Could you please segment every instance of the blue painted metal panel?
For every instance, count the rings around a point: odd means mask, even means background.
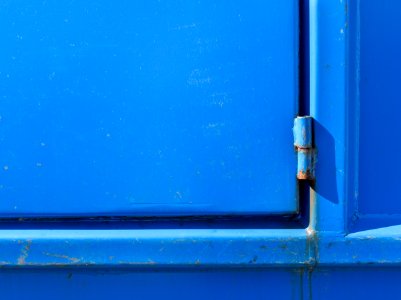
[[[397,133],[401,128],[397,119],[400,106],[398,99],[399,89],[398,70],[401,65],[401,60],[398,54],[401,49],[401,42],[397,37],[401,34],[400,27],[401,7],[399,1],[382,1],[380,6],[368,1],[359,1],[350,5],[350,27],[351,31],[349,63],[350,67],[349,84],[350,89],[349,122],[349,167],[348,192],[349,230],[353,232],[401,224],[400,190],[398,186],[398,170],[401,166],[401,161],[398,153],[399,143]]]
[[[0,216],[131,215],[180,215],[294,213],[297,209],[296,180],[296,158],[293,152],[291,130],[293,117],[297,114],[298,18],[297,1],[127,1],[1,1],[0,17],[1,113],[0,134]]]
[[[387,55],[392,56],[391,63],[387,62],[387,58],[379,57],[378,61],[382,60],[387,63],[383,65],[373,63],[373,58],[363,60],[363,55],[386,51],[381,46],[376,49],[376,44],[382,41],[384,45],[392,44],[396,47],[398,42],[391,39],[391,32],[397,31],[399,27],[388,27],[390,32],[382,35],[375,32],[378,28],[371,24],[372,20],[378,23],[401,22],[394,15],[399,13],[397,1],[386,1],[383,6],[367,1],[310,1],[310,42],[311,114],[314,118],[315,140],[318,156],[316,167],[316,182],[311,191],[311,211],[309,232],[314,242],[314,247],[311,251],[316,259],[313,269],[318,271],[320,267],[353,266],[355,274],[361,272],[356,268],[360,266],[389,267],[399,267],[401,263],[399,252],[400,230],[399,226],[380,228],[391,224],[400,224],[396,209],[387,211],[396,215],[385,215],[380,222],[376,215],[366,219],[363,226],[358,225],[360,216],[358,208],[370,205],[380,211],[382,201],[395,207],[399,204],[395,185],[385,185],[382,178],[374,180],[367,171],[372,165],[372,161],[380,169],[392,170],[390,175],[396,173],[397,159],[392,163],[391,152],[381,146],[385,143],[394,144],[387,133],[393,133],[394,126],[389,126],[394,120],[394,116],[383,114],[377,115],[372,123],[367,110],[363,110],[362,106],[371,108],[370,113],[390,110],[395,108],[392,97],[378,100],[368,91],[379,89],[381,85],[387,85],[392,89],[385,92],[396,98],[394,77],[387,81],[382,77],[392,73],[391,64],[397,64],[398,58],[391,50]],[[383,71],[378,85],[372,84],[364,84],[362,79],[377,76],[376,69]],[[360,155],[372,154],[376,151],[380,152],[384,157],[371,156],[360,159]],[[350,233],[348,232],[366,226],[373,229]],[[367,149],[360,148],[359,141],[365,141]],[[367,129],[376,130],[373,140]],[[387,106],[376,110],[372,106]],[[360,193],[366,187],[363,198]],[[382,192],[390,197],[379,196]],[[366,119],[365,123],[361,122],[362,116]],[[381,137],[383,131],[388,132]],[[373,277],[365,277],[373,281]],[[382,186],[376,185],[382,181]],[[375,191],[367,194],[368,190]],[[367,143],[373,141],[377,143]]]
[[[370,1],[361,1],[359,8],[359,43],[358,72],[359,77],[358,86],[356,119],[358,123],[358,134],[355,140],[355,146],[359,150],[355,161],[359,163],[354,167],[358,170],[356,204],[356,218],[372,216],[372,220],[380,218],[386,223],[385,219],[389,215],[398,215],[398,220],[394,224],[401,224],[401,197],[400,180],[401,158],[399,151],[401,144],[399,137],[401,130],[401,125],[399,121],[399,113],[401,109],[400,93],[401,43],[401,2],[386,0],[380,2],[379,6]]]
[[[0,275],[0,289],[9,291],[6,298],[11,300],[32,299],[117,299],[168,299],[228,299],[232,300],[249,299],[257,300],[272,299],[281,299],[285,300],[298,299],[302,291],[301,278],[301,272],[297,270],[192,270],[167,270],[135,272],[128,270],[111,271],[106,269],[94,270],[61,269],[52,271],[46,270],[28,269],[22,273],[17,270],[1,270]]]
[[[362,268],[358,269],[350,268],[325,268],[318,270],[311,275],[311,282],[314,283],[310,286],[311,296],[309,299],[395,299],[400,299],[401,289],[398,283],[401,279],[401,268]]]

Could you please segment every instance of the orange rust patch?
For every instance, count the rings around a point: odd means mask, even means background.
[[[299,179],[303,180],[307,180],[311,178],[311,172],[309,170],[305,172],[303,172],[302,170],[298,172],[297,177]]]

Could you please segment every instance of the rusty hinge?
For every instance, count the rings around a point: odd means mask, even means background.
[[[294,133],[294,145],[297,152],[298,159],[297,166],[297,178],[301,180],[315,180],[314,163],[315,163],[313,143],[313,121],[312,117],[308,116],[303,116],[301,117],[296,117],[294,120],[293,135]]]

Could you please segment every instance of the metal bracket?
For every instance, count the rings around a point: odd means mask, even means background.
[[[294,120],[293,135],[294,133],[294,145],[297,152],[298,157],[297,168],[297,178],[301,180],[315,180],[314,163],[315,163],[313,143],[313,121],[312,117],[308,116],[303,116],[301,117],[296,117]]]

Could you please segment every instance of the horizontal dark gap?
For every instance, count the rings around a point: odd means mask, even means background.
[[[97,229],[180,229],[246,229],[250,228],[267,229],[292,229],[305,227],[299,215],[288,215],[284,216],[207,216],[163,217],[92,217],[44,218],[14,218],[0,219],[0,229]]]

